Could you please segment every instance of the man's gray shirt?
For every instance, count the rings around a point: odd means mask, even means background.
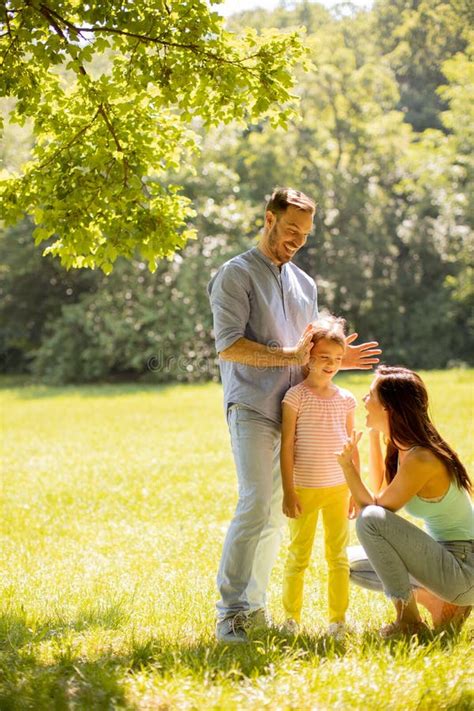
[[[279,268],[256,247],[223,264],[209,283],[208,290],[213,314],[216,349],[220,353],[242,337],[270,347],[295,346],[307,325],[317,317],[317,293],[315,281],[290,261]],[[301,367],[254,367],[230,361],[219,360],[223,386],[225,411],[233,403],[244,404],[275,422],[281,423],[281,402],[288,388],[302,381]]]

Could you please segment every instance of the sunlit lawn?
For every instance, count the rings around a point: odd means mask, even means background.
[[[236,500],[235,478],[218,385],[154,387],[126,385],[54,389],[40,386],[7,387],[3,388],[2,561],[0,636],[0,709],[262,709],[468,709],[474,707],[470,678],[473,619],[457,638],[446,636],[419,644],[384,642],[374,632],[392,616],[389,603],[380,595],[356,589],[351,590],[350,622],[353,631],[345,645],[335,645],[323,635],[326,625],[325,576],[320,540],[316,543],[313,566],[308,575],[305,616],[306,634],[294,640],[275,632],[238,648],[217,644],[214,639],[215,575],[224,534]],[[435,422],[472,472],[472,370],[425,374],[431,395]],[[270,606],[275,619],[280,621],[283,550],[272,577]],[[353,375],[338,380],[361,398],[371,376]],[[359,426],[364,423],[363,407],[358,407]],[[367,462],[366,441],[362,445],[362,461]]]

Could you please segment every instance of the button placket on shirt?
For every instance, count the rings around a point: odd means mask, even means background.
[[[288,321],[287,305],[285,299],[285,292],[283,276],[283,272],[281,271],[280,270],[278,277],[278,281],[281,295],[283,312],[285,317],[285,320]]]
[[[279,289],[282,304],[282,308],[284,316],[286,321],[288,321],[288,317],[285,298],[284,294],[283,273],[283,268],[281,269],[275,265],[266,263],[275,278],[277,282]]]
[[[289,281],[287,271],[283,266],[280,272],[280,285],[282,298],[283,310],[287,323],[290,315],[291,318],[291,299],[289,298],[285,301],[285,291],[289,296]],[[294,368],[290,366],[288,369],[288,387],[292,387],[294,384]]]

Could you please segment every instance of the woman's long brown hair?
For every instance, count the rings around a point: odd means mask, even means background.
[[[460,487],[471,490],[471,483],[466,470],[455,451],[445,442],[432,423],[428,413],[428,394],[425,386],[419,375],[413,371],[402,367],[391,367],[381,365],[376,370],[377,379],[375,386],[378,397],[388,414],[390,436],[385,461],[386,481],[392,481],[397,471],[399,448],[395,443],[407,449],[416,446],[422,446],[432,451],[445,465],[451,478]]]

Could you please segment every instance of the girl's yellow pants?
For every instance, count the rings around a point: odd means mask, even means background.
[[[349,566],[346,550],[349,538],[348,510],[349,490],[346,484],[331,487],[309,488],[295,487],[302,509],[301,518],[289,520],[290,541],[283,579],[283,604],[286,618],[292,618],[300,623],[303,601],[304,575],[310,561],[319,512],[322,513],[324,532],[325,556],[328,567],[328,588],[329,622],[343,622],[348,605],[349,591]]]

